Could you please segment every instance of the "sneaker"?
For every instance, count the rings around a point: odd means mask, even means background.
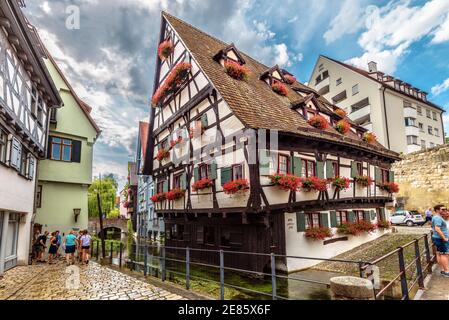
[[[445,277],[449,278],[449,272],[441,272],[441,274],[444,278]]]

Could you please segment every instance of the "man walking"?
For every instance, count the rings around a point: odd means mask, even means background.
[[[38,237],[36,243],[37,254],[38,254],[36,262],[45,262],[44,258],[43,260],[45,248],[47,248],[46,243],[49,232],[47,231],[46,231]]]
[[[441,275],[445,277],[449,277],[449,233],[445,219],[449,217],[447,209],[444,205],[438,205],[434,207],[435,214],[432,219],[432,241],[435,245],[437,249],[436,257],[441,269]]]
[[[429,221],[431,224],[433,215],[431,208],[429,207],[425,212],[425,223],[423,224],[427,224]]]

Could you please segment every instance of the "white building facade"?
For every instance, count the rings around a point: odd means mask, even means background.
[[[308,84],[331,102],[345,110],[351,120],[376,134],[379,142],[387,148],[393,151],[406,154],[428,148],[432,148],[445,143],[443,120],[443,109],[435,104],[427,100],[427,93],[413,87],[409,84],[377,70],[377,64],[373,62],[368,63],[368,70],[363,70],[324,56],[319,56]]]

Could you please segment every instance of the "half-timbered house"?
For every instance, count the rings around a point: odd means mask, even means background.
[[[63,103],[54,85],[42,59],[45,55],[34,28],[29,24],[21,10],[24,1],[11,0],[0,1],[0,273],[18,264],[28,264],[31,224],[35,207],[34,202],[37,177],[36,173],[38,160],[45,157],[48,138],[48,128],[51,111]]]
[[[378,186],[394,179],[389,166],[398,158],[397,154],[386,149],[370,137],[366,130],[353,123],[338,109],[312,89],[298,82],[289,72],[276,66],[268,67],[239,51],[236,45],[223,42],[168,14],[163,12],[150,120],[151,120],[144,172],[153,176],[156,194],[153,198],[157,214],[164,217],[166,229],[166,245],[171,246],[262,253],[274,252],[283,255],[331,257],[378,236],[384,232],[376,231],[359,236],[340,236],[335,228],[342,223],[362,220],[371,223],[386,219],[386,204],[392,202],[392,195]],[[268,259],[235,254],[225,256],[226,263],[240,267],[262,270],[267,267]],[[332,235],[323,240],[311,240],[305,236],[305,230],[318,227],[332,227]],[[279,261],[278,267],[291,271],[310,266],[316,261],[298,260]],[[339,189],[334,186],[335,177],[347,177],[351,185]],[[217,262],[217,254],[204,252],[202,259]],[[376,182],[364,187],[355,182],[369,177]],[[311,125],[316,118],[326,123],[320,128]],[[336,129],[343,119],[347,122],[345,130]],[[288,181],[284,184],[278,182],[280,178]]]

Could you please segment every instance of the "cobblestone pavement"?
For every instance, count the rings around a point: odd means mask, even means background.
[[[42,264],[29,266],[19,266],[8,271],[4,274],[4,278],[0,280],[0,300],[184,300],[185,298],[177,294],[172,293],[127,275],[92,262],[87,266],[79,266],[79,284],[78,288],[72,288],[77,283],[70,280],[77,278],[69,273],[64,263],[60,262],[53,265]]]

